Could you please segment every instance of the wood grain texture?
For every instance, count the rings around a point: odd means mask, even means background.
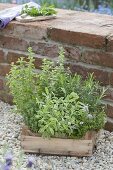
[[[39,136],[36,136],[36,134],[33,135],[33,133],[29,131],[26,127],[23,127],[21,137],[21,145],[24,151],[24,152],[33,153],[43,154],[50,155],[58,155],[75,156],[90,156],[92,155],[94,146],[95,146],[96,132],[88,132],[84,138],[82,139],[68,139],[56,138],[46,139]]]
[[[52,15],[50,16],[41,16],[35,17],[27,16],[24,18],[20,17],[22,16],[17,16],[16,19],[18,21],[24,23],[28,22],[41,21],[49,20],[57,18],[56,17],[56,15]]]

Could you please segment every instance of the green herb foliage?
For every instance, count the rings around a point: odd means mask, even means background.
[[[14,102],[16,105],[18,110],[23,116],[26,124],[33,132],[38,133],[45,137],[54,137],[52,136],[58,137],[79,138],[85,135],[86,132],[90,130],[98,130],[104,127],[105,121],[105,116],[104,107],[101,103],[101,99],[104,97],[105,89],[100,87],[99,83],[94,80],[93,74],[89,74],[86,80],[83,80],[81,76],[76,74],[72,75],[69,69],[66,70],[64,67],[64,62],[65,58],[64,56],[64,52],[62,48],[60,50],[58,61],[59,62],[55,63],[46,59],[43,60],[42,70],[40,74],[36,74],[34,70],[35,68],[33,63],[34,63],[33,53],[31,48],[29,48],[29,54],[27,62],[22,58],[19,59],[16,64],[12,64],[11,71],[7,77],[9,86],[12,94],[14,98]]]
[[[48,6],[45,4],[43,5],[38,9],[34,7],[28,7],[28,5],[25,5],[25,6],[22,10],[21,14],[27,14],[27,15],[35,17],[36,16],[46,16],[53,15],[57,13],[53,5],[49,6]]]

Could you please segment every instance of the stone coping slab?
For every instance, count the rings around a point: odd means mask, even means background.
[[[16,21],[12,21],[7,27],[6,29],[11,27],[12,26],[17,27],[21,25],[21,26],[25,26],[35,28],[42,28],[47,30],[47,37],[52,40],[64,43],[68,43],[74,45],[79,45],[96,48],[102,48],[106,49],[107,44],[107,40],[108,40],[112,37],[113,33],[113,16],[98,14],[86,12],[75,11],[69,10],[57,9],[58,13],[57,15],[57,19],[55,19],[48,21],[34,22],[24,23],[20,23]],[[1,2],[0,6],[0,10],[11,7],[15,6],[15,4],[2,4]],[[1,32],[4,32],[5,28],[4,30]]]

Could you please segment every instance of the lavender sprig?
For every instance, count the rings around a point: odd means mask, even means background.
[[[27,167],[28,169],[32,168],[32,167],[34,163],[34,158],[33,157],[29,157],[28,160]]]

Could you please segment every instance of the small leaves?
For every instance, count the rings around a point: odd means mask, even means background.
[[[57,64],[52,61],[45,59],[43,61],[42,67],[42,71],[37,75],[34,71],[35,68],[34,63],[34,54],[31,47],[27,50],[29,54],[27,60],[21,58],[17,61],[16,65],[12,63],[11,71],[7,77],[10,90],[14,98],[14,102],[16,105],[18,110],[23,116],[26,124],[32,131],[36,133],[40,133],[43,137],[47,137],[49,138],[54,136],[59,137],[77,138],[81,138],[87,131],[92,130],[97,130],[103,127],[105,123],[105,113],[103,105],[101,104],[101,100],[105,93],[105,89],[100,87],[99,83],[94,80],[93,74],[89,74],[86,80],[83,80],[81,76],[76,74],[72,75],[69,69],[67,70],[65,69],[64,64],[65,60],[63,47],[61,48],[59,54],[58,60]]]
[[[24,5],[26,6],[22,9],[21,14],[26,14],[30,16],[36,17],[37,16],[46,16],[53,15],[57,13],[53,5],[49,6],[48,7],[45,3],[44,5],[42,5],[39,9],[34,7],[29,7],[28,5]]]

